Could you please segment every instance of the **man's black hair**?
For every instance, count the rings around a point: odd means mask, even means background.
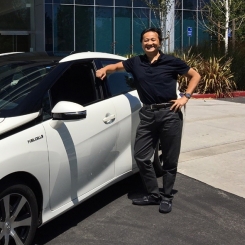
[[[151,28],[148,28],[142,31],[140,39],[140,41],[141,43],[143,39],[143,35],[148,32],[156,32],[158,35],[159,40],[161,43],[162,39],[162,34],[161,29],[153,27],[149,27]]]

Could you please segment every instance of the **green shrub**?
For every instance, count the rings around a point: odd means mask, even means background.
[[[245,42],[239,41],[238,43],[238,40],[233,48],[232,43],[233,42],[229,42],[229,49],[227,54],[225,53],[224,42],[221,42],[219,46],[217,42],[206,42],[196,47],[192,47],[191,52],[193,54],[202,54],[203,59],[209,59],[210,57],[214,57],[219,58],[223,57],[222,62],[223,62],[232,58],[232,62],[230,66],[231,73],[235,76],[234,77],[233,79],[236,84],[237,90],[245,90]]]
[[[232,58],[227,59],[226,57],[216,58],[218,57],[209,57],[208,59],[204,59],[201,54],[192,53],[190,48],[186,54],[181,55],[175,54],[187,63],[191,67],[197,71],[201,75],[201,79],[197,87],[195,92],[202,94],[215,93],[217,97],[232,97],[232,91],[236,90],[236,85],[234,81],[234,76],[231,70]],[[180,85],[180,90],[185,91],[188,85],[188,79],[184,76],[179,76],[178,80]]]
[[[224,60],[223,56],[222,58],[211,57],[209,60],[203,60],[202,65],[200,69],[201,80],[197,92],[205,94],[208,93],[215,93],[217,98],[218,97],[232,97],[232,96],[231,92],[235,90],[236,89],[236,85],[234,81],[234,77],[232,73],[231,72],[230,68],[232,61],[232,59]]]

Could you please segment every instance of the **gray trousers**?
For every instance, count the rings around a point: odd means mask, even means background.
[[[177,173],[177,168],[181,145],[181,141],[183,122],[183,115],[181,111],[173,112],[175,111],[170,111],[170,107],[158,109],[159,110],[152,110],[145,107],[142,107],[139,113],[140,118],[140,122],[137,130],[135,144],[135,150],[134,157],[137,163],[142,180],[149,195],[156,197],[162,196],[164,199],[171,200],[173,197],[172,191]],[[164,172],[163,177],[163,192],[160,193],[155,172],[151,160],[157,143],[160,138],[162,150],[163,168]]]

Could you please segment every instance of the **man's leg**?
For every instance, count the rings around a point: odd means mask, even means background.
[[[162,212],[170,212],[172,203],[171,202],[173,198],[172,190],[175,182],[177,172],[178,160],[180,152],[183,121],[183,116],[181,111],[175,113],[171,111],[167,111],[164,116],[164,120],[163,127],[161,127],[160,138],[162,150],[163,164],[163,171],[164,169],[163,177],[163,193],[162,202],[160,206],[160,213],[162,205]]]
[[[156,199],[158,204],[159,202],[160,194],[156,176],[151,160],[150,160],[154,152],[154,151],[158,137],[158,133],[156,129],[154,112],[146,109],[142,108],[139,115],[141,120],[137,130],[135,144],[135,151],[134,156],[136,161],[139,168],[140,174],[145,187],[148,194],[148,197],[153,198],[152,200]],[[133,200],[133,203],[140,205],[155,204],[145,200],[144,202],[141,198],[137,200]]]

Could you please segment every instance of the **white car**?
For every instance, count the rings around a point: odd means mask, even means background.
[[[73,54],[61,59],[56,57],[42,56],[36,56],[32,54],[16,54],[0,57],[0,170],[0,244],[31,244],[37,228],[105,188],[114,183],[138,171],[133,155],[133,149],[136,131],[139,121],[138,112],[142,105],[134,88],[132,75],[126,72],[119,72],[108,74],[105,81],[95,78],[95,70],[108,64],[117,62],[125,59],[124,57],[104,53],[87,52]],[[157,153],[155,159],[159,159]],[[156,166],[160,164],[156,161]]]

